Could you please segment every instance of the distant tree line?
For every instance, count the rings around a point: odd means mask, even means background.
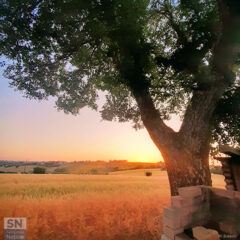
[[[33,169],[33,173],[36,174],[45,174],[46,173],[46,169],[41,167],[36,167]]]

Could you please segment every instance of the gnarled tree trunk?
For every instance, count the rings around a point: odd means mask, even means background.
[[[205,67],[208,69],[202,76],[198,71],[193,74],[199,77],[207,77],[208,84],[204,86],[199,83],[198,88],[194,89],[192,93],[193,94],[185,113],[183,122],[179,132],[175,132],[164,123],[158,111],[155,107],[148,89],[143,89],[139,85],[136,89],[137,84],[130,86],[132,92],[135,98],[140,111],[142,120],[151,138],[164,157],[168,174],[172,195],[177,195],[179,187],[195,185],[211,185],[211,178],[208,160],[209,154],[211,130],[214,113],[218,102],[224,93],[233,83],[235,77],[232,70],[239,47],[236,40],[233,41],[239,33],[239,17],[237,12],[233,7],[238,5],[236,0],[227,1],[225,0],[218,0],[219,15],[222,26],[222,32],[212,50],[212,56],[208,66]]]
[[[225,88],[223,85],[220,92],[217,88],[212,88],[207,91],[196,91],[186,111],[184,120],[180,129],[179,132],[175,132],[164,124],[158,112],[155,108],[149,93],[145,91],[134,95],[138,104],[143,122],[153,141],[162,154],[166,165],[171,191],[171,195],[178,195],[178,187],[201,185],[211,185],[211,177],[208,159],[209,157],[210,141],[212,116],[218,100],[221,96]]]
[[[164,158],[167,170],[170,186],[171,191],[171,195],[178,195],[178,188],[180,187],[200,185],[211,185],[211,176],[209,168],[208,156],[209,150],[209,146],[206,146],[205,152],[195,152],[194,149],[196,149],[195,146],[190,146],[179,149],[173,146],[174,147],[161,151]]]

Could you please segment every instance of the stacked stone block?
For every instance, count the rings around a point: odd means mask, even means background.
[[[226,233],[232,236],[236,235],[240,238],[240,192],[214,188],[207,186],[195,186],[191,187],[178,188],[179,196],[171,196],[171,206],[163,208],[163,234],[161,240],[191,240],[185,233],[184,235],[184,230],[200,226],[209,226],[213,223],[214,228],[218,230]]]
[[[191,187],[178,188],[179,196],[175,196],[171,197],[171,206],[164,208],[163,213],[163,231],[162,240],[187,239],[191,239],[182,234],[186,228],[187,229],[197,226],[203,225],[207,223],[209,218],[209,195],[207,190],[201,186],[195,186]]]
[[[222,165],[222,171],[225,178],[226,185],[226,189],[228,190],[232,190],[232,191],[236,190],[236,187],[234,185],[234,177],[233,177],[229,162],[227,159],[221,161]]]
[[[240,192],[214,188],[210,188],[210,210],[211,214],[210,223],[214,226],[221,231],[233,236],[239,236],[239,240],[240,238]]]

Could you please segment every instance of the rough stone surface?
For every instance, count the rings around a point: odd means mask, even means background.
[[[231,179],[224,179],[224,181],[228,184],[234,185],[233,184],[233,180]]]
[[[170,238],[164,234],[163,235],[162,233],[161,240],[174,240]]]
[[[184,198],[180,196],[172,196],[171,199],[171,205],[172,207],[176,207],[179,208],[183,206],[184,202]]]
[[[165,207],[163,211],[164,234],[172,238],[177,234],[182,233],[185,229],[202,224],[206,223],[208,215],[209,209],[207,190],[206,189],[202,190],[203,186],[195,186],[191,187],[181,188],[179,190],[180,196],[173,196],[171,199],[171,207]]]
[[[235,191],[234,196],[235,194],[235,198],[240,199],[240,191]]]
[[[234,227],[235,224],[233,222],[221,221],[219,224],[219,226],[220,230],[228,234],[233,235],[238,235],[238,233],[236,229]]]
[[[211,191],[215,194],[222,197],[230,198],[234,198],[234,192],[229,190],[220,189],[216,188],[212,188]]]
[[[227,190],[234,191],[235,189],[235,188],[232,184],[228,184],[227,182],[226,188]]]
[[[196,237],[196,240],[220,240],[218,232],[216,230],[208,229],[205,228],[201,226],[197,226],[192,229],[193,231],[193,235],[195,239]]]
[[[181,218],[181,227],[186,228],[190,228],[191,226],[191,216],[187,215],[183,216]]]
[[[185,197],[192,197],[201,196],[202,194],[201,187],[199,186],[194,186],[192,187],[187,187],[179,188],[178,191],[180,196]]]
[[[165,226],[166,225],[172,228],[180,228],[182,226],[181,219],[180,217],[168,217],[164,216],[163,218],[163,222]]]
[[[232,174],[229,172],[224,172],[225,179],[226,178],[232,178]]]
[[[172,228],[166,225],[163,226],[163,231],[165,235],[169,237],[170,239],[174,239],[176,235],[183,232],[185,230],[182,228]]]
[[[194,187],[179,188],[179,196],[175,196],[171,198],[171,206],[163,209],[163,232],[169,239],[173,239],[177,235],[183,233],[184,229],[189,229],[198,226],[207,226],[207,224],[220,232],[221,231],[231,235],[240,235],[240,192],[214,188],[207,186],[192,186]],[[220,238],[209,238],[213,240]]]
[[[180,210],[178,208],[170,207],[165,207],[163,210],[163,216],[169,218],[179,218],[180,216]]]
[[[175,236],[175,240],[192,240],[192,238],[191,238],[184,233],[180,233],[182,234],[179,234]]]

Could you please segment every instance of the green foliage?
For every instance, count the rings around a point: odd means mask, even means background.
[[[33,173],[36,174],[45,174],[46,173],[46,169],[44,168],[39,167],[36,167],[33,169]]]
[[[217,1],[213,0],[117,0],[113,1],[105,0],[73,0],[63,1],[23,0],[19,1],[5,0],[0,0],[0,54],[10,60],[6,65],[5,76],[11,80],[11,86],[23,92],[27,97],[39,99],[55,96],[57,108],[67,113],[78,114],[80,109],[86,106],[96,110],[99,91],[104,91],[107,99],[100,112],[104,120],[132,121],[135,128],[142,128],[142,123],[139,110],[136,104],[135,97],[142,92],[149,92],[163,119],[169,119],[172,113],[183,114],[194,91],[198,90],[206,91],[214,84],[216,76],[212,72],[213,53],[215,45],[222,33],[222,26],[218,11]],[[218,141],[221,135],[225,136],[220,141],[229,142],[239,142],[240,96],[240,87],[237,79],[240,52],[236,61],[236,68],[232,69],[233,77],[236,81],[223,96],[215,112],[213,131],[213,139]],[[240,15],[238,0],[232,0],[227,2],[233,16]],[[236,31],[232,37],[233,43],[239,44],[240,38],[240,32]],[[219,62],[227,60],[219,57]]]
[[[56,174],[67,174],[68,173],[66,168],[63,168],[59,167],[61,168],[56,168],[53,173]]]
[[[240,130],[239,132],[240,126],[240,93],[239,80],[236,85],[228,90],[218,104],[216,111],[215,125],[216,127],[213,132],[214,139],[218,141],[218,142],[222,144],[231,143],[231,145],[235,145],[236,143],[240,143]]]

